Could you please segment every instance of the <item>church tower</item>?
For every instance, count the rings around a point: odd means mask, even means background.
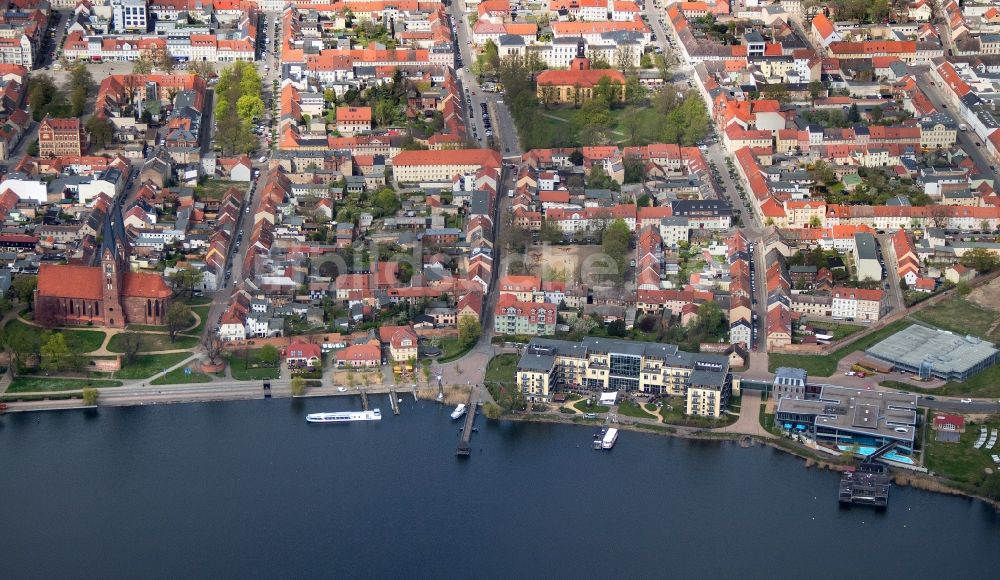
[[[109,209],[103,230],[100,257],[102,273],[102,287],[103,291],[102,310],[105,326],[112,328],[124,328],[126,320],[125,313],[122,306],[122,297],[124,293],[124,279],[128,268],[127,241],[121,211],[120,203],[117,199]]]

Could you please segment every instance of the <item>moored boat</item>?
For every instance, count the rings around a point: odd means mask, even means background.
[[[371,411],[314,413],[306,415],[306,421],[312,423],[337,423],[363,421],[377,421],[381,420],[381,416],[380,409],[375,409]]]
[[[459,404],[453,411],[450,416],[453,420],[457,419],[461,417],[466,413],[467,409],[465,404]]]

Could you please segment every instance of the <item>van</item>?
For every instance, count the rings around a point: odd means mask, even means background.
[[[588,413],[584,414],[584,419],[597,419],[598,417],[596,413]]]

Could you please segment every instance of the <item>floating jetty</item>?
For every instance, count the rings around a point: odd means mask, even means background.
[[[475,400],[475,393],[477,386],[470,391],[469,400],[466,406],[467,411],[460,441],[455,455],[462,457],[466,457],[470,455],[471,451],[470,443],[478,408],[478,404]]]
[[[394,415],[400,415],[400,410],[398,402],[398,397],[394,389],[390,389],[389,393],[390,401],[391,408]]]
[[[838,489],[838,500],[843,505],[857,504],[874,506],[880,508],[887,508],[890,488],[890,475],[888,466],[878,461],[882,456],[896,448],[896,442],[890,441],[882,446],[866,458],[853,470],[846,471],[842,474]]]

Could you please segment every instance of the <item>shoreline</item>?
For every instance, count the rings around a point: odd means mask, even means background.
[[[87,405],[77,398],[8,403],[7,409],[0,414],[76,410],[96,410],[102,407],[114,407],[221,402],[265,399],[264,395],[241,392],[224,393],[191,391],[171,393],[169,388],[152,393],[144,393],[140,400],[99,402],[95,405]],[[615,424],[620,430],[693,440],[737,441],[747,437],[754,444],[764,445],[802,460],[806,469],[816,468],[839,472],[848,466],[808,454],[805,449],[798,449],[790,445],[782,445],[778,441],[747,434],[717,431],[679,425],[637,423],[625,420]],[[891,473],[894,485],[911,487],[929,492],[981,501],[1000,513],[1000,502],[961,489],[948,480],[939,476],[912,472],[903,472],[897,469]],[[606,424],[604,419],[586,420],[577,415],[564,417],[556,414],[525,414],[521,415],[502,415],[496,420],[503,421],[545,423],[587,427],[601,427]],[[278,387],[270,398],[277,399],[302,399],[328,397],[360,397],[359,391],[347,392],[313,390],[299,396],[292,396],[286,387]],[[468,388],[446,388],[446,398],[439,402],[443,405],[453,404],[456,398],[466,399]],[[418,399],[437,403],[437,387],[416,388]],[[366,395],[388,395],[389,389],[378,388]],[[400,389],[401,393],[410,394],[414,389]]]
[[[754,444],[764,445],[802,460],[806,469],[816,468],[838,472],[844,471],[847,465],[829,461],[816,457],[811,457],[802,451],[791,446],[782,445],[775,440],[766,439],[752,435],[728,432],[706,431],[701,429],[667,424],[658,429],[644,424],[619,422],[615,426],[621,430],[692,440],[738,441],[745,437],[749,438]],[[901,487],[905,486],[933,493],[982,501],[1000,513],[1000,501],[995,500],[960,489],[948,480],[939,476],[915,472],[905,472],[896,468],[891,474],[893,484]],[[549,415],[522,416],[514,415],[503,415],[498,419],[522,422],[555,423],[577,426],[603,426],[605,421],[577,421]]]

